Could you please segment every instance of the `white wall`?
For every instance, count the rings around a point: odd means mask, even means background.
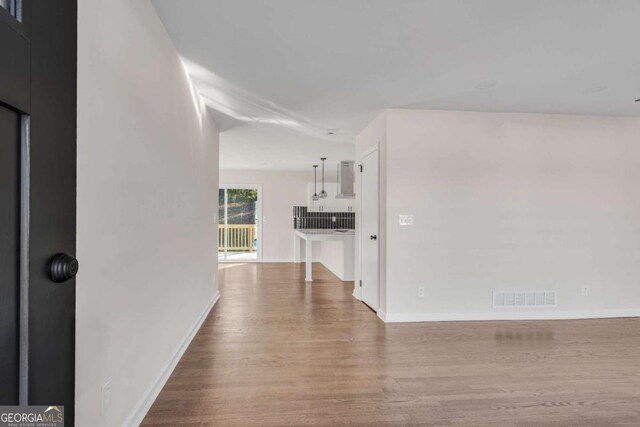
[[[328,241],[317,242],[313,242],[314,259],[318,259],[325,267],[341,280],[346,280],[353,279],[353,277],[345,278],[344,271],[345,273],[345,243],[342,241],[338,241],[326,240]]]
[[[78,67],[78,136],[77,255],[81,265],[77,281],[76,404],[78,426],[114,426],[135,421],[136,410],[144,410],[154,386],[217,294],[217,267],[215,215],[217,211],[218,161],[218,132],[210,116],[198,109],[176,52],[153,8],[147,0],[87,0],[79,2]],[[100,415],[101,386],[112,379],[113,401],[107,415]]]
[[[386,192],[387,230],[387,320],[427,320],[513,318],[523,317],[548,318],[640,315],[640,233],[640,198],[637,190],[640,179],[640,119],[434,111],[390,110],[387,114]],[[554,289],[558,291],[558,307],[507,311],[491,308],[491,291],[502,290]],[[414,214],[414,225],[403,227],[398,225],[398,214]],[[426,298],[417,298],[418,285],[426,286]],[[589,286],[589,296],[581,296],[582,286]]]
[[[220,185],[245,184],[254,184],[262,186],[263,231],[262,236],[262,260],[266,262],[293,262],[293,206],[307,206],[307,183],[313,181],[313,172],[273,171],[229,170],[220,170]]]

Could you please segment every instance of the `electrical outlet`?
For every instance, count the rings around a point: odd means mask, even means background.
[[[102,387],[101,392],[101,414],[102,416],[106,415],[110,408],[112,401],[113,395],[112,384],[112,380],[108,380]]]
[[[418,297],[420,298],[424,298],[425,294],[425,287],[423,286],[419,286],[418,289]]]
[[[589,296],[589,287],[587,286],[582,286],[581,291],[581,295],[584,296],[584,297]]]

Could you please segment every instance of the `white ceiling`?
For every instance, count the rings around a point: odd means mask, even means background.
[[[333,160],[353,158],[353,137],[384,108],[409,108],[603,115],[640,116],[640,72],[640,0],[223,0],[152,0],[195,83],[221,127],[221,167],[226,168],[307,170],[322,154]],[[327,135],[328,129],[336,129],[336,135]]]

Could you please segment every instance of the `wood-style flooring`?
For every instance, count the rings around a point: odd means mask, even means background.
[[[357,425],[362,426],[640,426],[640,319],[619,319],[560,321],[457,322],[384,324],[372,311],[351,296],[353,282],[341,282],[320,264],[314,264],[314,284],[304,284],[304,264],[221,264],[219,278],[222,297],[205,322],[146,417],[143,425],[185,426],[299,426],[310,425],[335,426]]]

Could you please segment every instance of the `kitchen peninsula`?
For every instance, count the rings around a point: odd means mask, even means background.
[[[316,241],[323,242],[321,247],[322,255],[322,263],[331,271],[343,281],[349,281],[354,280],[355,234],[355,230],[339,229],[294,229],[294,262],[298,263],[301,262],[301,242],[304,241],[305,252],[306,274],[305,281],[312,282],[313,242]]]

